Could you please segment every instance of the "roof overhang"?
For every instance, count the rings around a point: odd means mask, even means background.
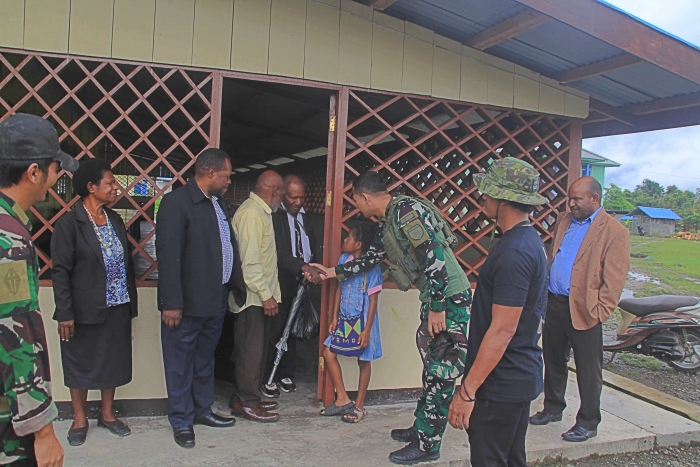
[[[393,16],[413,22],[487,53],[510,61],[590,94],[590,115],[584,120],[583,137],[592,137],[666,129],[700,124],[700,49],[679,39],[600,0],[356,0]]]

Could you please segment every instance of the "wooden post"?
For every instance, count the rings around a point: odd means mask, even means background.
[[[339,92],[337,96],[333,95],[331,99],[329,119],[329,136],[324,235],[324,248],[323,263],[327,266],[335,265],[340,255],[340,236],[342,229],[343,190],[344,181],[346,136],[348,116],[349,89],[344,87]],[[324,347],[323,343],[328,334],[329,313],[333,303],[333,294],[338,285],[336,281],[332,280],[323,282],[322,293],[322,306],[320,320],[318,387],[317,396],[326,405],[333,401],[335,388],[325,368],[322,354]]]

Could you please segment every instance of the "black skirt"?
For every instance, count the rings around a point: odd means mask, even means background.
[[[131,306],[127,303],[108,308],[106,320],[99,324],[75,324],[75,334],[68,342],[61,341],[61,352],[65,386],[74,389],[110,389],[128,384],[132,378],[131,314]]]

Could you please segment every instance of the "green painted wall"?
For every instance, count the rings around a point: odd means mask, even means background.
[[[605,167],[592,165],[591,168],[591,176],[595,178],[604,188],[605,184]]]

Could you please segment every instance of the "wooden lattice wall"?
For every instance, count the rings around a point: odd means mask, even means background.
[[[47,118],[58,130],[62,149],[76,158],[99,157],[110,161],[115,175],[129,175],[116,178],[125,182],[115,206],[125,215],[136,262],[142,265],[137,282],[142,286],[157,267],[153,252],[154,213],[157,200],[170,189],[184,183],[198,153],[210,145],[212,138],[212,73],[169,67],[153,67],[144,65],[31,54],[0,53],[0,121],[18,112],[33,114]],[[56,186],[49,190],[49,200],[32,208],[33,236],[40,260],[40,279],[49,279],[51,266],[49,241],[53,226],[60,216],[71,208],[78,199],[72,196],[69,176],[63,172]]]
[[[376,170],[387,178],[390,190],[425,197],[439,207],[450,222],[460,241],[456,251],[459,261],[473,279],[487,255],[488,239],[494,226],[486,217],[479,203],[480,195],[472,181],[472,175],[488,167],[494,160],[509,156],[527,161],[540,172],[540,193],[548,199],[547,204],[534,208],[531,219],[544,241],[550,240],[553,234],[553,225],[559,213],[565,210],[566,193],[568,186],[578,174],[570,171],[572,121],[539,114],[474,105],[444,100],[393,94],[379,94],[356,90],[349,93],[343,197],[342,223],[360,215],[352,199],[351,181],[365,170]]]

